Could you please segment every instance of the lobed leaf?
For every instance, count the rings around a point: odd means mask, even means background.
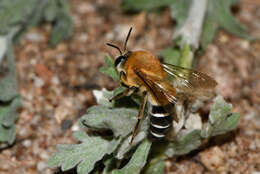
[[[28,18],[32,13],[37,4],[37,0],[11,0],[13,1],[7,0],[1,0],[0,3],[0,20],[1,22],[0,27],[0,34],[7,34],[10,30],[10,29],[13,25],[17,25],[19,23],[26,23]]]
[[[203,25],[203,28],[201,36],[201,44],[203,49],[206,49],[207,45],[212,42],[218,29],[223,29],[230,33],[244,38],[250,40],[254,40],[254,38],[248,35],[246,27],[239,22],[234,16],[231,11],[231,6],[238,3],[240,0],[208,0],[207,10]],[[180,28],[184,23],[189,13],[190,6],[192,1],[188,0],[159,0],[161,1],[153,0],[122,0],[122,8],[127,11],[143,11],[141,10],[148,11],[157,10],[163,7],[171,7],[171,15],[174,20],[176,20],[177,24],[176,29]]]
[[[40,0],[34,0],[36,4],[35,6],[31,6],[31,12],[29,16],[29,17],[24,18],[25,21],[26,19],[26,23],[17,25],[21,28],[18,34],[19,35],[17,39],[16,37],[16,40],[20,38],[24,31],[25,31],[30,28],[39,25],[41,21],[42,23],[43,17],[43,13],[45,12],[46,8],[46,6],[48,6],[52,0],[38,1]],[[56,0],[53,0],[54,3],[56,3]],[[27,19],[29,18],[30,20]]]
[[[0,101],[6,102],[11,100],[18,95],[17,90],[16,78],[15,74],[8,74],[7,76],[0,80]]]
[[[105,166],[104,171],[103,169],[102,174],[111,174],[111,172],[116,166],[116,159],[112,157],[109,158],[105,160],[103,161],[105,162],[103,162]]]
[[[170,3],[171,12],[171,16],[175,21],[176,19],[177,24],[176,28],[178,29],[179,28],[183,25],[188,15],[189,11],[190,3],[193,1],[189,0],[173,0],[171,4]]]
[[[49,22],[51,22],[55,21],[55,20],[57,17],[59,10],[58,3],[57,5],[57,0],[56,1],[54,0],[49,0],[45,1],[46,5],[44,7],[43,16],[44,14],[44,19]]]
[[[7,102],[11,100],[18,95],[17,88],[16,73],[14,59],[13,50],[9,43],[6,45],[10,48],[7,49],[6,55],[8,70],[7,74],[1,79],[0,80],[0,101],[5,102]]]
[[[107,107],[113,107],[115,105],[115,101],[113,101],[109,102],[109,99],[114,96],[114,92],[113,91],[109,91],[104,88],[101,90],[93,90],[93,94],[96,100],[97,104]]]
[[[117,159],[122,160],[130,150],[144,140],[147,136],[148,128],[149,128],[147,116],[146,119],[143,120],[142,123],[141,127],[138,133],[132,143],[131,145],[130,143],[132,138],[132,134],[131,134],[124,139],[121,143],[119,147],[116,151],[115,156]]]
[[[203,29],[201,35],[201,45],[203,49],[206,49],[208,45],[209,44],[211,43],[215,36],[217,32],[218,28],[218,23],[214,20],[214,16],[209,14],[206,16],[206,20],[204,20]]]
[[[85,115],[80,119],[80,123],[84,122],[84,124],[93,129],[111,129],[115,137],[128,135],[133,129],[137,121],[137,117],[138,113],[136,109],[120,108],[113,108],[113,109],[102,106],[93,106],[95,107],[91,107],[88,111],[88,114]]]
[[[119,79],[118,73],[116,71],[114,66],[114,62],[110,56],[106,55],[105,57],[105,61],[107,65],[106,67],[102,67],[98,70],[101,70],[99,71],[111,77],[116,81],[120,80]]]
[[[159,155],[159,157],[152,159],[147,165],[147,166],[144,171],[144,174],[164,174],[164,168],[165,164],[164,162],[164,158],[161,158]]]
[[[150,150],[151,144],[151,142],[150,141],[146,139],[140,144],[131,158],[131,160],[121,169],[114,170],[113,169],[112,174],[127,174],[140,173],[140,172],[146,163],[147,158]]]
[[[77,172],[80,174],[85,174],[91,172],[94,168],[95,163],[103,158],[105,154],[110,154],[115,150],[118,145],[120,141],[119,139],[115,139],[110,141],[103,139],[100,137],[91,137],[85,134],[84,132],[79,131],[74,133],[74,137],[82,142],[82,143],[78,144],[68,145],[58,145],[57,147],[59,151],[53,154],[49,160],[47,161],[48,165],[52,167],[61,166],[62,171],[68,170],[76,166],[77,164]]]
[[[7,59],[8,72],[7,73],[1,80],[0,78],[0,142],[7,142],[10,144],[14,143],[16,132],[16,128],[14,123],[17,118],[17,110],[21,105],[21,98],[18,96],[17,89],[16,75],[14,61],[13,50],[11,46],[8,46],[8,47],[5,58]],[[9,41],[5,41],[7,42],[6,44],[8,45]]]
[[[209,116],[209,121],[206,126],[204,130],[202,132],[202,136],[207,138],[208,137],[226,133],[227,132],[232,130],[235,129],[238,123],[240,116],[238,113],[231,113],[232,105],[225,102],[225,100],[220,96],[219,96],[215,98],[213,106],[211,108]]]
[[[67,39],[72,35],[73,29],[72,18],[65,12],[61,10],[60,11],[57,15],[56,23],[53,27],[51,33],[51,37],[49,41],[51,45],[56,45],[61,41]]]
[[[88,114],[80,119],[81,127],[83,121],[85,126],[94,129],[111,129],[115,136],[119,136],[123,137],[127,136],[121,143],[119,147],[116,151],[115,156],[118,159],[123,159],[126,153],[130,151],[132,147],[133,147],[140,143],[147,135],[148,126],[148,122],[147,117],[142,121],[142,125],[139,131],[132,144],[129,144],[132,136],[128,134],[130,134],[135,126],[137,118],[137,109],[136,104],[132,109],[129,117],[127,116],[129,111],[126,111],[126,106],[129,110],[131,107],[131,98],[127,98],[114,102],[108,102],[108,99],[120,92],[126,89],[125,87],[120,87],[113,91],[107,91],[106,89],[102,89],[102,91],[94,90],[93,92],[98,104],[103,107],[98,106],[94,107],[95,112],[90,108]],[[113,107],[121,106],[120,111]],[[98,114],[97,115],[96,110],[99,110]],[[93,117],[89,115],[93,113]],[[120,127],[117,125],[122,125]],[[103,112],[102,113],[99,112],[99,111]]]
[[[165,63],[171,64],[173,65],[177,65],[175,66],[179,65],[179,61],[181,54],[180,56],[180,51],[177,49],[175,49],[170,47],[168,48],[167,48],[163,50],[160,52],[160,56],[162,56]]]
[[[16,127],[17,126],[13,125],[9,127],[6,127],[2,125],[0,125],[0,142],[8,142],[9,146],[11,143],[12,145],[15,140],[16,134]]]
[[[9,102],[3,103],[0,104],[0,124],[5,127],[8,128],[12,126],[17,118],[17,110],[21,105],[21,99],[20,97],[16,97],[16,98]]]
[[[201,39],[202,48],[205,49],[209,43],[213,40],[217,30],[219,29],[223,29],[230,33],[244,38],[249,40],[253,40],[254,38],[248,35],[246,27],[239,22],[234,16],[231,11],[231,6],[239,2],[236,0],[219,0],[217,1],[213,0],[209,0],[208,3],[207,12],[204,23],[203,28]]]
[[[199,130],[194,130],[190,132],[183,132],[183,134],[178,135],[178,137],[174,142],[170,142],[168,145],[167,149],[165,152],[166,155],[170,157],[172,157],[176,155],[183,155],[188,153],[193,150],[198,148],[201,144],[201,139],[202,141],[201,135],[200,137],[201,131]]]
[[[0,65],[2,61],[3,60],[7,50],[7,37],[5,36],[0,36]]]
[[[148,11],[155,10],[162,7],[165,7],[172,3],[173,0],[159,0],[161,1],[155,0],[123,0],[122,3],[122,8],[127,11],[139,11],[144,10]]]
[[[51,20],[55,25],[52,32],[53,33],[51,41],[55,44],[62,39],[67,38],[71,33],[72,29],[72,22],[71,18],[68,14],[68,6],[66,0],[47,0],[43,1],[39,0],[1,0],[0,3],[0,35],[2,35],[0,38],[0,63],[2,63],[3,58],[6,57],[7,58],[8,70],[5,76],[1,76],[0,83],[0,141],[8,141],[9,144],[13,143],[15,139],[15,133],[16,129],[14,123],[17,117],[16,112],[17,108],[21,105],[20,97],[18,96],[15,66],[14,60],[13,49],[13,44],[21,35],[28,28],[36,25],[43,21],[44,19]]]
[[[8,144],[13,144],[14,141],[16,136],[16,127],[14,123],[17,118],[17,110],[21,105],[20,97],[16,97],[16,98],[9,102],[3,103],[0,104],[0,142],[8,142]]]
[[[43,1],[39,0],[11,0],[13,1],[6,0],[2,0],[0,3],[0,18],[1,22],[0,26],[0,34],[8,34],[12,28],[16,28],[19,27],[19,30],[17,30],[15,37],[19,38],[24,31],[30,27],[37,25],[44,20],[55,23],[55,24],[52,30],[51,35],[50,43],[54,45],[63,39],[66,39],[71,36],[72,32],[72,20],[68,13],[69,13],[68,6],[68,2],[65,0],[47,0]]]
[[[121,86],[112,91],[108,91],[104,88],[101,90],[93,90],[93,94],[98,104],[109,108],[116,107],[124,107],[136,109],[138,108],[138,104],[140,103],[140,96],[136,95],[131,95],[131,97],[124,97],[120,99],[114,100],[110,102],[109,99],[110,99],[114,96],[115,96],[120,93],[126,90],[128,88]]]

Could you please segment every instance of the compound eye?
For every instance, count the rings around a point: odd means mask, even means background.
[[[125,56],[118,56],[120,57],[116,58],[114,65],[115,63],[115,67],[120,63],[124,61],[126,58]]]

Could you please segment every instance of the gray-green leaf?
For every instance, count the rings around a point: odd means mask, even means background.
[[[144,166],[146,162],[150,150],[151,144],[151,142],[147,139],[140,144],[131,158],[131,160],[127,163],[126,167],[125,165],[122,169],[120,169],[112,171],[112,174],[136,174],[140,173],[140,172]]]
[[[62,40],[68,39],[72,34],[73,30],[72,18],[65,12],[64,11],[60,11],[57,16],[57,21],[53,28],[51,32],[50,44],[52,45],[56,45],[57,44]]]
[[[144,10],[148,11],[155,10],[159,8],[168,6],[173,0],[141,0],[123,0],[122,3],[122,8],[127,11],[139,11]]]
[[[209,116],[209,121],[206,126],[206,127],[202,132],[202,136],[205,137],[213,136],[221,134],[223,134],[236,128],[237,125],[240,117],[241,116],[237,113],[231,113],[232,105],[225,102],[225,101],[222,96],[218,96],[214,101],[214,103],[212,107],[211,108]]]
[[[0,101],[7,102],[9,101],[18,95],[17,89],[16,73],[14,59],[13,50],[11,46],[8,41],[7,47],[8,46],[9,47],[7,50],[5,59],[6,58],[7,59],[8,71],[7,75],[0,79]]]
[[[113,107],[115,105],[115,101],[111,101],[110,103],[109,99],[114,96],[114,91],[109,91],[104,88],[101,90],[93,90],[93,94],[96,100],[97,104],[107,107]]]
[[[83,143],[78,144],[68,145],[58,145],[57,147],[59,151],[53,154],[51,157],[48,161],[48,165],[52,167],[61,166],[62,171],[65,171],[70,169],[76,166],[77,164],[77,170],[78,174],[86,174],[92,171],[96,162],[100,160],[107,154],[111,154],[115,149],[118,145],[120,141],[115,139],[110,141],[103,139],[100,137],[91,137],[87,135],[83,132],[79,131],[74,133],[74,137]]]
[[[119,79],[118,73],[116,71],[114,66],[114,62],[110,56],[106,55],[105,57],[105,61],[107,65],[108,66],[102,67],[100,68],[100,72],[101,72],[111,77],[115,80],[118,81]]]
[[[48,3],[46,3],[46,6],[43,12],[45,20],[49,22],[51,22],[55,21],[55,20],[57,17],[57,15],[59,11],[59,9],[57,5],[57,0],[56,1],[54,0],[48,0]]]
[[[13,125],[10,127],[5,127],[2,125],[0,125],[0,142],[8,142],[8,144],[13,144],[14,141],[16,136],[16,127],[17,126]]]
[[[160,52],[160,56],[162,56],[165,63],[171,64],[174,65],[179,65],[179,60],[181,55],[179,50],[172,48],[168,47],[170,48],[167,48],[163,50]]]
[[[113,109],[102,106],[94,106],[88,110],[88,114],[84,115],[80,120],[80,125],[83,121],[89,128],[96,129],[111,129],[116,137],[121,136],[125,136],[129,134],[133,129],[137,120],[137,116],[138,114],[137,109],[119,108],[113,108]]]
[[[239,22],[233,15],[231,11],[231,5],[232,5],[238,2],[237,0],[217,0],[219,1],[213,0],[209,0],[208,3],[208,8],[203,27],[201,43],[203,48],[205,49],[210,42],[212,41],[217,30],[218,29],[223,29],[232,34],[251,40],[255,39],[254,38],[248,35],[246,27]]]
[[[13,1],[7,0],[1,0],[0,3],[0,22],[1,20],[0,29],[0,34],[7,34],[10,30],[10,29],[13,25],[17,25],[19,23],[26,23],[28,18],[32,13],[37,4],[37,0],[11,0]]]
[[[132,138],[132,134],[131,134],[122,141],[120,145],[115,154],[115,157],[120,160],[126,157],[124,156],[134,147],[142,141],[147,137],[147,132],[149,127],[148,122],[148,118],[146,117],[142,122],[141,128],[139,129],[138,133],[134,139],[131,145],[130,143]]]
[[[1,103],[0,106],[0,142],[8,142],[8,144],[12,144],[14,142],[16,133],[16,127],[14,123],[17,118],[17,110],[21,105],[20,97],[16,97],[16,98],[12,100],[9,102]]]
[[[166,153],[167,156],[172,157],[175,155],[183,155],[188,153],[193,150],[197,148],[201,145],[201,139],[202,141],[201,135],[200,137],[201,131],[199,130],[194,130],[188,133],[185,133],[181,135],[173,142],[169,143],[168,147],[165,153]]]
[[[0,65],[2,61],[7,50],[7,46],[8,48],[7,43],[7,36],[0,36]]]
[[[173,0],[170,6],[171,8],[171,17],[176,20],[177,24],[177,29],[181,27],[184,23],[188,15],[190,5],[192,1],[190,0]]]
[[[15,67],[14,62],[13,50],[8,40],[6,42],[8,47],[5,58],[7,59],[8,72],[7,73],[1,80],[0,78],[0,142],[7,142],[11,144],[15,141],[16,128],[14,123],[17,118],[17,110],[21,105],[20,97],[18,97],[17,86]]]
[[[165,163],[164,158],[158,157],[150,161],[145,169],[144,174],[164,174],[164,169]]]
[[[21,105],[21,99],[20,97],[16,97],[16,98],[9,102],[3,103],[0,104],[0,123],[3,126],[7,127],[7,128],[12,126],[17,118],[17,110]]]
[[[112,157],[110,158],[109,158],[105,160],[104,160],[103,164],[104,162],[105,167],[103,171],[102,170],[102,174],[110,174],[111,172],[115,167],[116,159]]]

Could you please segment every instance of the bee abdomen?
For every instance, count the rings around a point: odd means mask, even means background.
[[[153,138],[157,139],[161,139],[164,138],[170,128],[172,124],[172,116],[165,110],[163,106],[152,106],[150,113],[150,133],[152,137]]]

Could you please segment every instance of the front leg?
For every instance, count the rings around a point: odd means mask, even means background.
[[[138,116],[138,120],[135,126],[132,137],[130,143],[131,145],[133,141],[136,136],[141,125],[143,116],[144,116],[144,112],[148,97],[146,90],[144,93],[143,91],[141,106],[140,104]]]
[[[130,96],[132,94],[137,91],[138,88],[134,86],[133,86],[129,88],[128,88],[124,91],[109,99],[109,102],[113,102],[111,101],[116,100],[126,96]]]

